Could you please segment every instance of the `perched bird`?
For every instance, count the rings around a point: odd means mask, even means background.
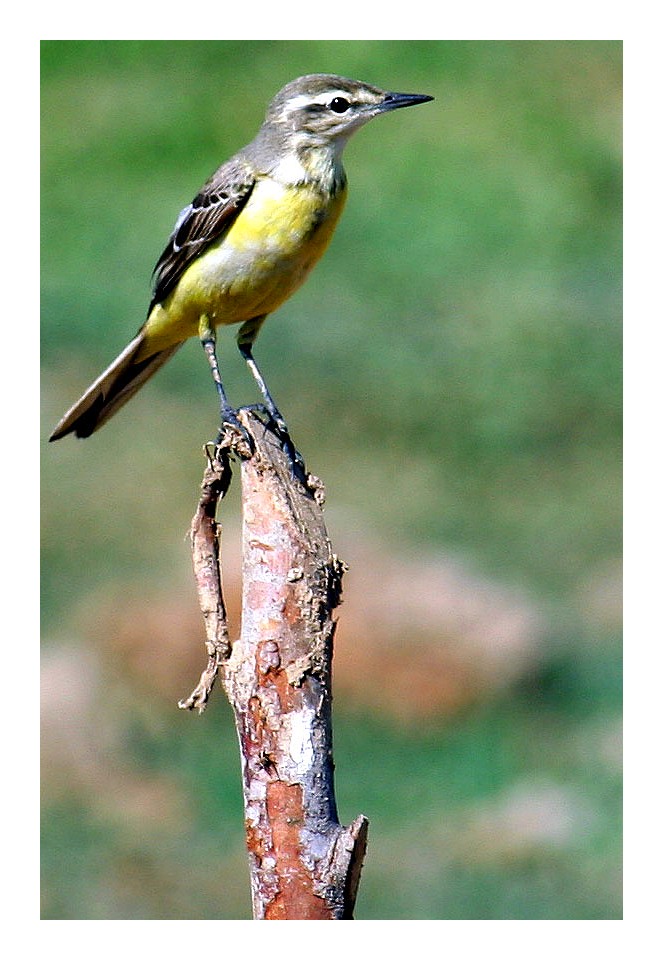
[[[329,74],[312,74],[289,82],[271,101],[263,124],[254,140],[221,166],[179,215],[167,245],[154,270],[153,292],[146,320],[132,341],[61,419],[50,437],[51,442],[71,433],[84,438],[95,432],[190,338],[198,335],[206,352],[219,397],[221,421],[246,435],[224,391],[216,356],[215,327],[239,323],[238,346],[257,383],[267,409],[278,430],[287,438],[287,427],[270,394],[251,349],[266,316],[274,311],[300,286],[329,243],[346,198],[346,177],[341,157],[348,138],[367,121],[386,112],[432,100],[431,96],[388,92],[368,84]]]

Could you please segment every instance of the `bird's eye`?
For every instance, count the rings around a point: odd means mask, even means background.
[[[350,105],[348,100],[342,97],[334,97],[329,104],[329,108],[333,111],[340,114],[345,112],[349,109]]]

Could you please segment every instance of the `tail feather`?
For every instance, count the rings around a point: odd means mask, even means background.
[[[140,388],[180,347],[181,342],[143,359],[136,359],[144,343],[144,334],[141,332],[94,382],[58,423],[48,440],[53,441],[72,433],[81,438],[90,436],[121,408]]]

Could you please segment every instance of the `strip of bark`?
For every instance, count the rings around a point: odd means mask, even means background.
[[[216,512],[220,501],[228,490],[232,476],[227,445],[214,448],[206,447],[207,464],[201,485],[201,495],[197,509],[192,520],[190,532],[194,573],[201,610],[205,625],[208,660],[197,686],[188,697],[179,701],[178,706],[183,709],[198,709],[200,714],[204,711],[222,663],[231,653],[225,604],[223,599],[220,552],[220,528],[216,521]]]

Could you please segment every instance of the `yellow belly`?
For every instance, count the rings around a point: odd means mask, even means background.
[[[148,355],[198,334],[200,317],[206,315],[214,326],[241,322],[273,312],[299,287],[327,247],[345,202],[345,190],[328,199],[309,185],[287,186],[270,179],[258,180],[246,205],[228,231],[187,268],[176,287],[163,303],[154,307],[145,325],[146,343],[142,353]]]

